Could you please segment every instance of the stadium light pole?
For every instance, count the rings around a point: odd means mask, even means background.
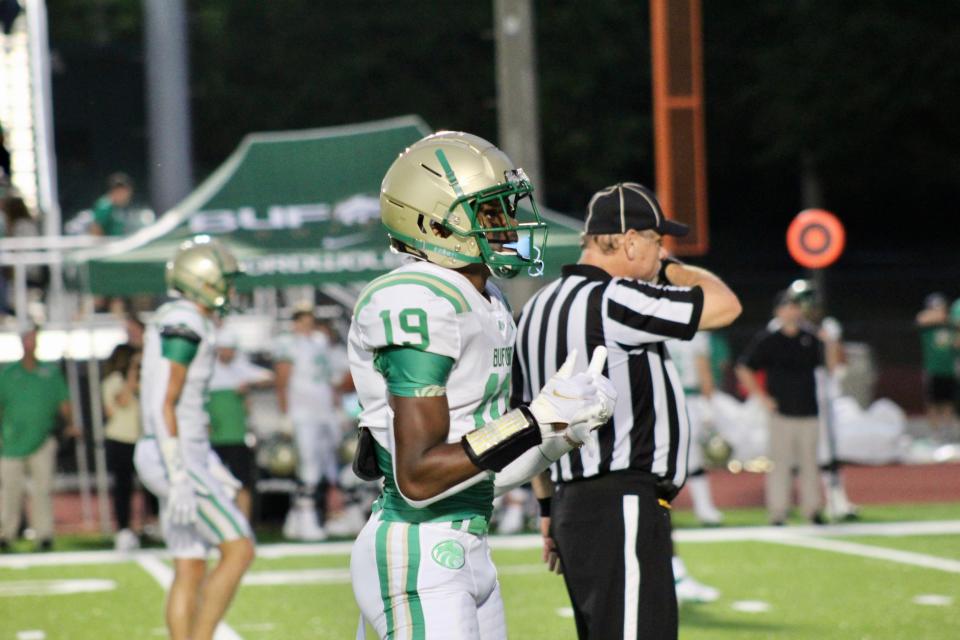
[[[193,182],[189,92],[188,38],[184,0],[144,0],[146,74],[147,82],[146,88],[148,112],[150,184],[153,207],[161,214],[176,204],[190,192]]]
[[[536,51],[533,4],[532,0],[494,0],[495,52],[499,145],[518,166],[523,168],[535,186],[537,201],[545,203],[545,185],[541,168]]]

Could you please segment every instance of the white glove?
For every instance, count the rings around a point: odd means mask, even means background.
[[[179,440],[175,437],[168,437],[159,439],[160,450],[170,481],[170,486],[166,509],[169,519],[173,525],[189,525],[197,520],[197,494],[209,493],[192,480],[184,465]]]
[[[197,498],[195,485],[184,470],[171,477],[166,509],[168,518],[173,525],[185,526],[193,524],[197,519]]]
[[[568,425],[572,419],[590,406],[596,394],[593,378],[587,373],[573,374],[577,356],[577,350],[573,350],[560,368],[548,381],[529,405],[529,409],[547,436],[553,430],[547,425]]]
[[[617,397],[617,392],[612,382],[601,374],[606,360],[607,352],[606,347],[600,346],[595,349],[587,370],[595,389],[595,395],[592,403],[575,416],[563,433],[568,440],[578,446],[587,442],[592,431],[607,423],[613,413]]]
[[[212,477],[218,481],[221,485],[230,499],[234,500],[238,491],[243,487],[242,482],[232,474],[215,452],[211,451],[208,456],[208,468]]]

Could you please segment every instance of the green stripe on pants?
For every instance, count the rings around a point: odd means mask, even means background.
[[[386,621],[386,638],[392,638],[394,633],[394,618],[390,593],[387,545],[391,524],[382,521],[376,532],[376,562],[379,576],[380,590]]]
[[[411,615],[411,621],[413,633],[412,640],[425,640],[425,620],[419,595],[417,589],[420,559],[420,544],[419,525],[410,525],[408,555],[409,566],[405,588]]]

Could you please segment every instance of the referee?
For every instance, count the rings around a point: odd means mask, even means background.
[[[678,619],[673,570],[669,504],[685,482],[689,432],[682,385],[663,341],[670,339],[690,340],[698,330],[726,326],[740,314],[741,306],[735,294],[713,273],[669,259],[661,261],[663,235],[685,236],[688,227],[666,219],[652,191],[636,183],[620,183],[597,192],[589,202],[579,264],[564,266],[561,278],[538,291],[524,307],[519,321],[513,381],[513,402],[529,402],[574,348],[586,355],[602,344],[610,351],[604,373],[615,385],[619,397],[611,421],[593,432],[593,440],[554,463],[549,476],[557,486],[550,519],[552,484],[545,474],[533,483],[541,503],[544,558],[554,569],[560,557],[580,639],[645,638],[676,638]]]

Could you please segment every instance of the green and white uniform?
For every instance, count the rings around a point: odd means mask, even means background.
[[[212,547],[234,539],[252,536],[249,524],[230,499],[220,481],[210,474],[211,464],[221,464],[210,447],[205,401],[215,359],[214,326],[192,302],[181,299],[162,305],[146,328],[141,373],[141,407],[144,436],[138,441],[135,452],[135,466],[143,484],[161,500],[162,525],[166,544],[175,558],[204,558]],[[158,442],[170,437],[163,416],[163,407],[172,361],[186,365],[187,374],[175,411],[184,466],[196,486],[201,488],[197,495],[198,519],[194,525],[178,526],[167,521],[165,503],[171,487]]]
[[[385,476],[383,489],[371,517],[353,548],[351,563],[354,592],[364,616],[383,638],[505,638],[503,606],[486,538],[494,491],[492,475],[459,491],[455,489],[431,504],[413,503],[402,496],[394,480],[394,417],[388,403],[388,394],[411,397],[446,395],[450,409],[449,443],[458,443],[464,435],[509,411],[510,377],[516,328],[509,308],[498,288],[488,282],[485,297],[460,273],[425,262],[414,262],[369,283],[356,304],[348,345],[351,370],[363,409],[359,426],[369,428],[375,439],[378,463]]]
[[[689,341],[671,340],[666,343],[670,357],[674,364],[684,391],[689,424],[690,424],[689,450],[687,468],[692,471],[702,470],[704,463],[702,445],[705,429],[706,418],[709,414],[708,401],[701,394],[702,381],[697,368],[697,358],[703,357],[710,361],[710,336],[708,332],[700,331]]]
[[[316,330],[309,335],[294,333],[280,335],[274,345],[273,356],[275,362],[290,362],[291,374],[288,387],[288,414],[293,424],[298,456],[298,477],[306,487],[316,487],[322,478],[331,484],[336,484],[339,470],[336,452],[341,443],[342,435],[338,413],[334,404],[334,384],[339,382],[348,370],[348,363],[342,346],[333,345],[324,333]]]

